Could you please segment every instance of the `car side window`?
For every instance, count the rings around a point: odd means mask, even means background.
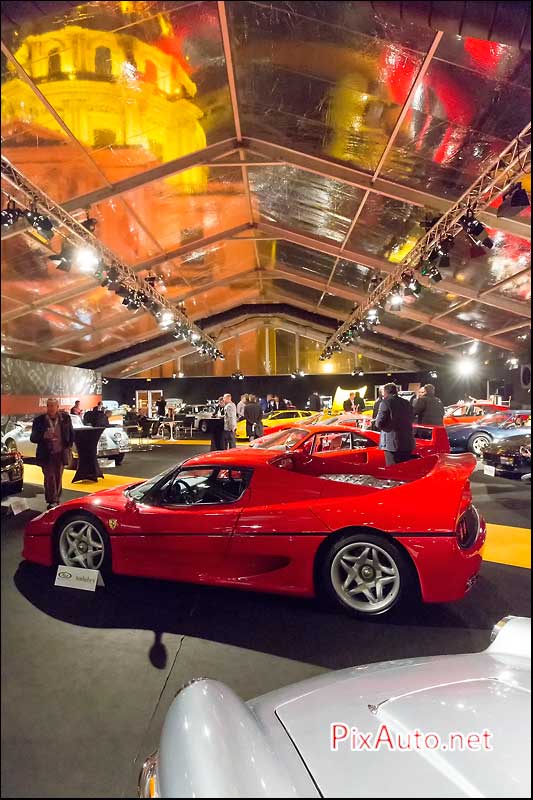
[[[315,453],[320,453],[333,452],[341,450],[348,450],[352,449],[352,438],[351,433],[347,432],[341,433],[336,432],[334,433],[325,433],[317,436],[316,439]]]
[[[231,467],[227,468],[216,467],[212,468],[203,468],[202,467],[179,470],[172,476],[172,480],[163,488],[160,494],[160,504],[167,506],[174,506],[233,503],[240,499],[250,482],[252,475],[252,470]]]
[[[291,419],[299,416],[298,415],[298,414],[294,412],[286,411],[287,412],[282,412],[277,415],[276,418],[277,419],[281,420],[286,419]]]
[[[358,434],[352,434],[352,449],[364,449],[377,446],[377,443]]]

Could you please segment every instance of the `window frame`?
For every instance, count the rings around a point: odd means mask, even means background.
[[[189,472],[196,470],[209,470],[212,472],[217,471],[217,479],[220,472],[223,471],[240,470],[246,477],[245,485],[242,491],[238,497],[232,500],[225,500],[217,502],[204,502],[200,501],[192,503],[162,503],[160,493],[162,488],[165,484],[165,477],[150,490],[149,496],[157,495],[157,500],[153,497],[154,502],[150,503],[146,503],[146,497],[142,502],[161,509],[190,509],[207,506],[216,507],[223,507],[235,505],[241,501],[246,492],[249,488],[255,472],[254,468],[248,467],[241,467],[237,465],[230,465],[210,464],[202,465],[198,464],[193,466],[180,465],[168,479],[167,486],[171,485],[174,481],[179,480],[180,473]]]

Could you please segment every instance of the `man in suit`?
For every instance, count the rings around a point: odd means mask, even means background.
[[[223,396],[224,406],[224,449],[232,449],[236,447],[237,412],[236,407],[232,400],[231,394],[227,393]]]
[[[46,413],[39,415],[33,420],[32,431],[30,437],[31,442],[37,444],[36,457],[37,464],[42,467],[44,478],[45,500],[49,509],[59,505],[62,488],[62,478],[64,467],[69,461],[70,450],[74,442],[74,433],[70,415],[65,412],[59,410],[59,400],[50,397],[47,401],[47,409]]]
[[[406,400],[398,396],[398,390],[395,384],[389,383],[383,387],[383,396],[376,419],[376,428],[381,432],[380,441],[380,448],[385,451],[385,460],[387,466],[404,462],[410,459],[415,447],[415,441],[413,433],[413,410],[411,404]]]
[[[365,403],[359,392],[351,392],[348,399],[344,401],[343,406],[344,411],[348,413],[362,413],[365,409]]]
[[[427,384],[419,390],[418,397],[413,406],[415,419],[419,424],[442,426],[445,410],[442,401],[435,395],[435,386],[431,384]]]
[[[283,410],[287,407],[284,401],[280,399],[278,395],[274,395],[273,399],[270,402],[269,411],[274,411]]]

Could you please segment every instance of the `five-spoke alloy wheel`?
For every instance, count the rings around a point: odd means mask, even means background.
[[[105,571],[110,563],[110,549],[109,538],[98,520],[88,515],[80,514],[66,519],[60,527],[58,535],[58,559],[63,565]]]
[[[359,534],[355,533],[334,541],[322,560],[318,577],[321,585],[329,596],[346,609],[360,616],[372,616],[389,612],[412,587],[413,570],[406,556],[396,544],[372,532]]]

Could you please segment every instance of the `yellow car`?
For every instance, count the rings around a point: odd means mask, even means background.
[[[266,415],[262,419],[264,430],[281,426],[288,422],[311,417],[317,415],[317,412],[307,410],[288,409],[271,412]],[[236,436],[237,439],[247,439],[246,428],[246,421],[242,420],[237,423]]]

